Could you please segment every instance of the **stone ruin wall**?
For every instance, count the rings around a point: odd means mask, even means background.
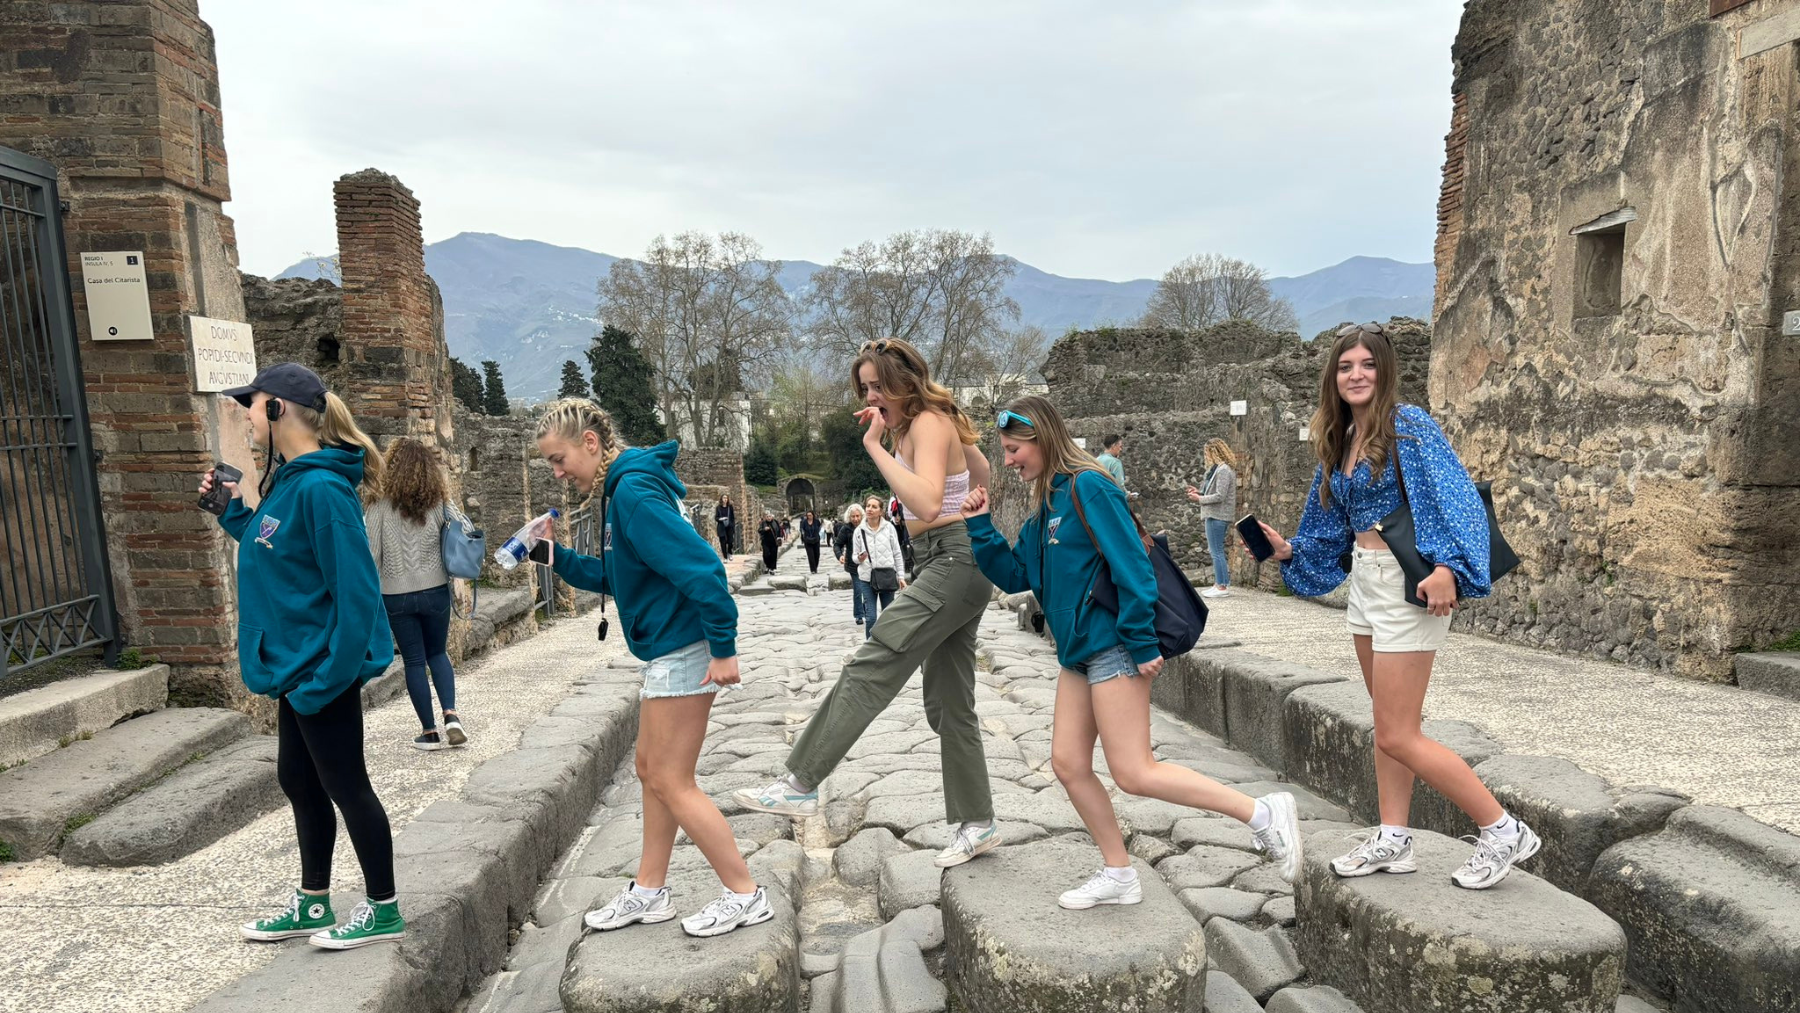
[[[1800,2],[1761,0],[1710,20],[1702,3],[1672,5],[1656,0],[1476,0],[1467,7],[1455,48],[1454,106],[1440,202],[1431,404],[1472,469],[1494,475],[1498,514],[1524,565],[1467,613],[1477,629],[1532,644],[1716,679],[1730,678],[1732,651],[1763,645],[1800,627],[1800,340],[1779,334],[1783,311],[1800,308],[1800,187],[1786,178],[1800,163],[1791,110],[1800,96],[1792,42],[1740,57],[1738,30],[1800,7]],[[1607,248],[1570,230],[1627,207],[1633,212],[1608,265],[1591,252]]]

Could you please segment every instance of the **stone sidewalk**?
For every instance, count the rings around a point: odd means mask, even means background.
[[[1605,661],[1584,660],[1453,631],[1437,661],[1425,709],[1427,717],[1472,722],[1510,752],[1562,757],[1619,785],[1658,785],[1689,794],[1695,803],[1738,808],[1763,823],[1800,835],[1800,701],[1653,673]],[[1208,642],[1237,641],[1245,651],[1357,678],[1361,677],[1342,611],[1299,599],[1234,588],[1231,597],[1209,600]]]

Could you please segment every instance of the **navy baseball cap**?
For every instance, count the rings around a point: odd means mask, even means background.
[[[323,411],[326,406],[325,395],[328,389],[322,379],[313,371],[298,363],[287,362],[273,365],[261,370],[249,385],[225,390],[220,393],[237,401],[246,407],[250,407],[255,393],[260,392],[318,411]]]

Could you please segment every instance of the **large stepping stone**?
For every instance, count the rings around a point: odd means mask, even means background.
[[[216,708],[183,708],[157,711],[126,722],[0,774],[0,843],[10,847],[14,860],[30,860],[57,849],[62,838],[125,797],[160,778],[194,758],[250,735],[250,718],[239,712]]]
[[[131,671],[100,671],[89,675],[66,679],[0,699],[0,765],[13,765],[57,749],[60,743],[100,732],[133,715],[162,709],[167,701],[168,665],[154,665]]]
[[[942,1013],[947,1007],[947,992],[944,985],[932,975],[922,954],[941,936],[941,925],[932,908],[913,909],[887,924],[851,939],[844,948],[839,969],[816,980],[812,987],[811,1013]]]
[[[1019,1013],[1128,1009],[1141,1013],[1188,1013],[1201,1007],[1205,988],[1206,944],[1201,927],[1148,865],[1135,860],[1145,900],[1134,906],[1103,906],[1081,912],[1058,907],[1057,895],[1083,882],[1096,868],[1098,857],[1093,846],[1054,837],[1034,844],[999,849],[945,874],[942,890],[950,985],[962,1009]]]
[[[1489,891],[1467,891],[1454,886],[1449,877],[1471,852],[1468,845],[1429,831],[1413,832],[1418,873],[1343,879],[1328,867],[1341,836],[1329,831],[1309,838],[1297,896],[1296,946],[1314,982],[1333,986],[1364,1007],[1397,1013],[1439,1013],[1446,1010],[1554,1010],[1560,1013],[1612,1013],[1624,977],[1625,933],[1598,908],[1518,868]]]
[[[69,834],[59,855],[65,863],[80,865],[133,866],[160,864],[191,854],[285,803],[276,777],[277,742],[273,736],[259,736],[229,746],[187,766]]]
[[[1214,918],[1206,924],[1207,947],[1214,964],[1229,975],[1259,1001],[1267,1000],[1274,992],[1298,980],[1305,973],[1289,937],[1280,929],[1255,930],[1223,918]]]
[[[1699,1013],[1800,1011],[1800,839],[1759,823],[1739,811],[1695,805],[1673,814],[1663,832],[1622,842],[1601,854],[1590,879],[1588,897],[1623,925],[1630,942],[1628,969],[1632,978],[1656,992],[1675,997],[1677,1009]]]

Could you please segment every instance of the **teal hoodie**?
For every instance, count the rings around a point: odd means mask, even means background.
[[[553,552],[553,571],[575,587],[612,596],[616,600],[621,625],[633,655],[647,662],[705,639],[714,659],[736,656],[737,606],[729,591],[722,561],[682,514],[679,503],[687,491],[672,469],[680,447],[673,440],[655,447],[627,449],[609,466],[605,481],[605,561],[558,547]]]
[[[332,447],[300,456],[276,469],[269,492],[254,511],[235,498],[219,521],[225,532],[238,542],[239,658],[241,677],[250,691],[273,698],[285,697],[298,714],[314,714],[349,688],[380,675],[393,660],[394,646],[367,537],[357,488],[364,472],[361,449]]]
[[[1070,476],[1054,475],[1047,505],[1022,524],[1017,545],[1010,545],[985,513],[966,518],[977,564],[991,582],[1007,593],[1035,592],[1041,604],[1062,665],[1081,663],[1109,648],[1123,645],[1139,665],[1161,656],[1153,621],[1157,590],[1154,572],[1130,513],[1125,492],[1103,472],[1081,471],[1073,482],[1098,545],[1088,535],[1070,500]],[[1116,617],[1091,601],[1091,588],[1103,565],[1110,566],[1121,610]]]

